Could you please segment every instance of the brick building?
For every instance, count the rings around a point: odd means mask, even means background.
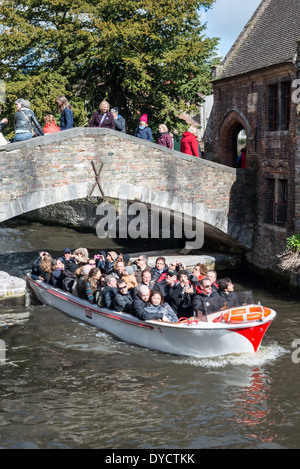
[[[300,97],[300,86],[295,80],[300,79],[300,7],[299,0],[263,0],[239,36],[221,65],[214,70],[214,104],[206,136],[205,151],[207,158],[236,168],[238,139],[241,131],[245,130],[247,142],[247,167],[257,171],[257,215],[254,246],[249,258],[251,262],[263,268],[277,269],[277,255],[284,250],[287,236],[300,231],[300,118],[298,114]]]

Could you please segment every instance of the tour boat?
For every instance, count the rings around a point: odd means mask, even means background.
[[[199,321],[195,318],[183,318],[177,323],[169,323],[156,320],[143,321],[127,313],[113,311],[90,303],[86,300],[78,298],[67,292],[54,287],[39,280],[34,280],[28,274],[27,279],[33,291],[40,302],[51,306],[77,319],[99,328],[128,343],[149,349],[176,355],[195,357],[214,357],[232,354],[253,353],[258,351],[266,331],[276,316],[276,311],[259,305],[249,305],[220,312],[209,316],[209,322]]]

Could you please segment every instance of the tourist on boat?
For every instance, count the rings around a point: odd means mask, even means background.
[[[135,288],[134,293],[134,294],[138,293],[136,289],[143,285],[147,286],[150,290],[152,290],[154,286],[155,283],[153,279],[152,281],[152,275],[150,270],[146,269],[142,272],[141,281],[142,282],[139,282]]]
[[[78,268],[76,272],[77,280],[75,284],[74,284],[72,288],[72,292],[74,295],[79,297],[83,299],[86,299],[86,279],[93,267],[91,265],[87,264],[83,266]]]
[[[86,297],[89,301],[91,303],[95,303],[95,296],[94,296],[96,291],[99,287],[101,272],[97,267],[91,269],[85,280],[85,291]]]
[[[194,276],[196,276],[198,280],[199,281],[206,276],[207,276],[207,267],[205,264],[197,263],[194,267],[192,272]]]
[[[219,280],[219,294],[224,301],[224,303],[223,308],[227,309],[240,306],[240,304],[238,296],[234,291],[234,286],[230,278],[226,277]]]
[[[170,294],[170,291],[178,284],[177,273],[176,271],[170,270],[169,270],[165,278],[165,279],[160,282],[155,283],[153,287],[153,291],[160,291],[162,294],[165,302],[167,302],[174,310],[173,306],[174,300]]]
[[[85,248],[77,248],[73,253],[73,257],[79,268],[89,263],[89,254],[87,249]]]
[[[195,294],[195,288],[191,283],[189,279],[189,272],[186,270],[182,270],[178,272],[177,277],[178,283],[169,290],[169,294],[170,300],[172,307],[176,314],[178,318],[185,317],[191,317],[193,314],[193,308],[192,304],[193,298]]]
[[[149,126],[148,125],[148,118],[146,114],[143,114],[140,119],[139,125],[135,130],[135,137],[140,138],[144,140],[152,142],[153,141],[152,132]]]
[[[143,319],[146,320],[157,319],[161,320],[165,322],[178,322],[178,318],[177,316],[169,304],[164,302],[164,299],[160,291],[152,291],[150,295],[149,301],[147,305],[145,306],[143,315]]]
[[[115,274],[117,279],[123,279],[127,284],[129,289],[134,289],[137,285],[137,281],[134,274],[133,268],[130,266],[125,267],[125,264],[123,260],[118,260],[115,265]]]
[[[206,275],[210,280],[212,285],[211,285],[214,290],[218,291],[219,287],[217,280],[217,272],[214,270],[208,270]]]
[[[115,126],[115,130],[122,132],[122,133],[126,133],[126,123],[124,118],[119,114],[119,110],[118,107],[115,107],[111,109],[111,112],[114,118]]]
[[[167,126],[164,124],[160,124],[158,128],[158,131],[159,133],[157,142],[158,144],[170,149],[173,149],[173,140],[170,134],[169,134]]]
[[[135,276],[138,283],[141,283],[142,279],[142,275],[143,271],[148,270],[149,272],[151,268],[148,264],[148,256],[146,255],[139,255],[137,259],[134,262],[134,263],[137,267],[135,271]]]
[[[102,292],[103,294],[104,302],[103,306],[109,309],[113,309],[114,301],[114,299],[117,293],[117,280],[115,276],[113,275],[107,275],[105,278],[106,285],[104,287]]]
[[[136,287],[135,291],[136,293],[133,300],[132,307],[132,314],[142,320],[144,320],[146,312],[145,313],[145,308],[148,304],[150,297],[151,291],[147,285],[140,284]]]
[[[50,254],[45,251],[41,251],[39,254],[39,258],[35,261],[32,268],[31,277],[32,278],[36,280],[41,280],[47,283],[51,282],[50,281],[52,269],[52,262],[53,260]]]
[[[34,113],[30,108],[30,102],[21,98],[15,102],[16,108],[16,112],[14,118],[15,133],[14,142],[27,140],[32,138],[34,136],[40,136],[44,135],[43,130],[38,121]]]
[[[166,266],[166,261],[164,257],[158,257],[156,260],[155,265],[156,266],[151,269],[152,278],[155,282],[159,282],[163,280],[164,280],[169,269],[167,265]]]
[[[62,263],[62,258],[57,258],[59,259],[54,259],[52,263],[52,269],[50,281],[51,285],[52,285],[57,288],[63,289],[63,273],[65,266],[63,262]]]
[[[56,124],[55,118],[53,115],[49,114],[47,115],[46,115],[44,119],[45,125],[43,129],[44,133],[47,134],[55,133],[60,131],[60,127]]]
[[[118,255],[115,251],[111,251],[107,253],[103,268],[101,269],[104,274],[106,275],[113,274],[115,265],[118,259]]]
[[[104,100],[104,101],[101,102],[99,106],[99,110],[95,111],[92,117],[91,121],[89,125],[91,127],[97,127],[104,128],[115,129],[115,122],[113,114],[110,111],[110,106],[108,102]]]
[[[120,311],[128,313],[131,313],[133,298],[132,294],[130,293],[128,289],[128,285],[126,283],[123,279],[119,279],[117,282],[117,293],[114,299],[113,308],[116,311]]]
[[[62,261],[64,264],[66,269],[71,272],[74,273],[75,273],[79,266],[76,262],[75,258],[72,255],[72,253],[70,249],[69,248],[65,248],[63,251]]]
[[[204,321],[207,321],[207,316],[213,313],[220,311],[224,304],[224,302],[217,291],[212,288],[211,280],[207,277],[204,277],[200,282],[200,289],[197,288],[197,292],[193,299],[193,309],[197,317]]]
[[[65,96],[60,96],[57,98],[57,102],[60,114],[61,114],[60,119],[60,129],[61,131],[73,128],[73,114],[72,107],[68,100]]]

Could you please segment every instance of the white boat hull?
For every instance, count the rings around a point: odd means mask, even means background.
[[[259,348],[264,335],[267,329],[276,316],[275,310],[265,319],[249,323],[238,324],[210,323],[200,322],[193,324],[164,323],[160,321],[142,321],[132,315],[113,311],[93,305],[87,301],[74,296],[62,290],[53,287],[40,281],[34,280],[28,275],[28,282],[40,302],[51,306],[73,317],[110,333],[128,343],[163,352],[177,355],[199,357],[213,357],[231,354],[250,353],[255,353]]]

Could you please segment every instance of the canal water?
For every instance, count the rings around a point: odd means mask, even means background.
[[[259,352],[255,355],[248,354],[210,359],[183,358],[147,350],[126,344],[95,328],[71,319],[58,311],[31,301],[20,305],[1,303],[2,313],[29,313],[23,322],[8,324],[0,328],[0,338],[5,345],[5,358],[0,365],[1,410],[0,415],[0,449],[125,449],[130,450],[141,449],[156,450],[160,448],[171,449],[295,449],[300,447],[300,365],[294,341],[300,340],[300,301],[287,296],[284,291],[269,290],[263,281],[236,273],[231,273],[237,290],[252,289],[255,299],[277,311],[278,317],[269,329]],[[59,254],[64,247],[86,247],[92,252],[100,248],[119,250],[110,240],[104,243],[92,234],[81,234],[69,229],[49,227],[34,223],[0,225],[0,269],[24,277],[40,249],[47,250],[54,255]]]

